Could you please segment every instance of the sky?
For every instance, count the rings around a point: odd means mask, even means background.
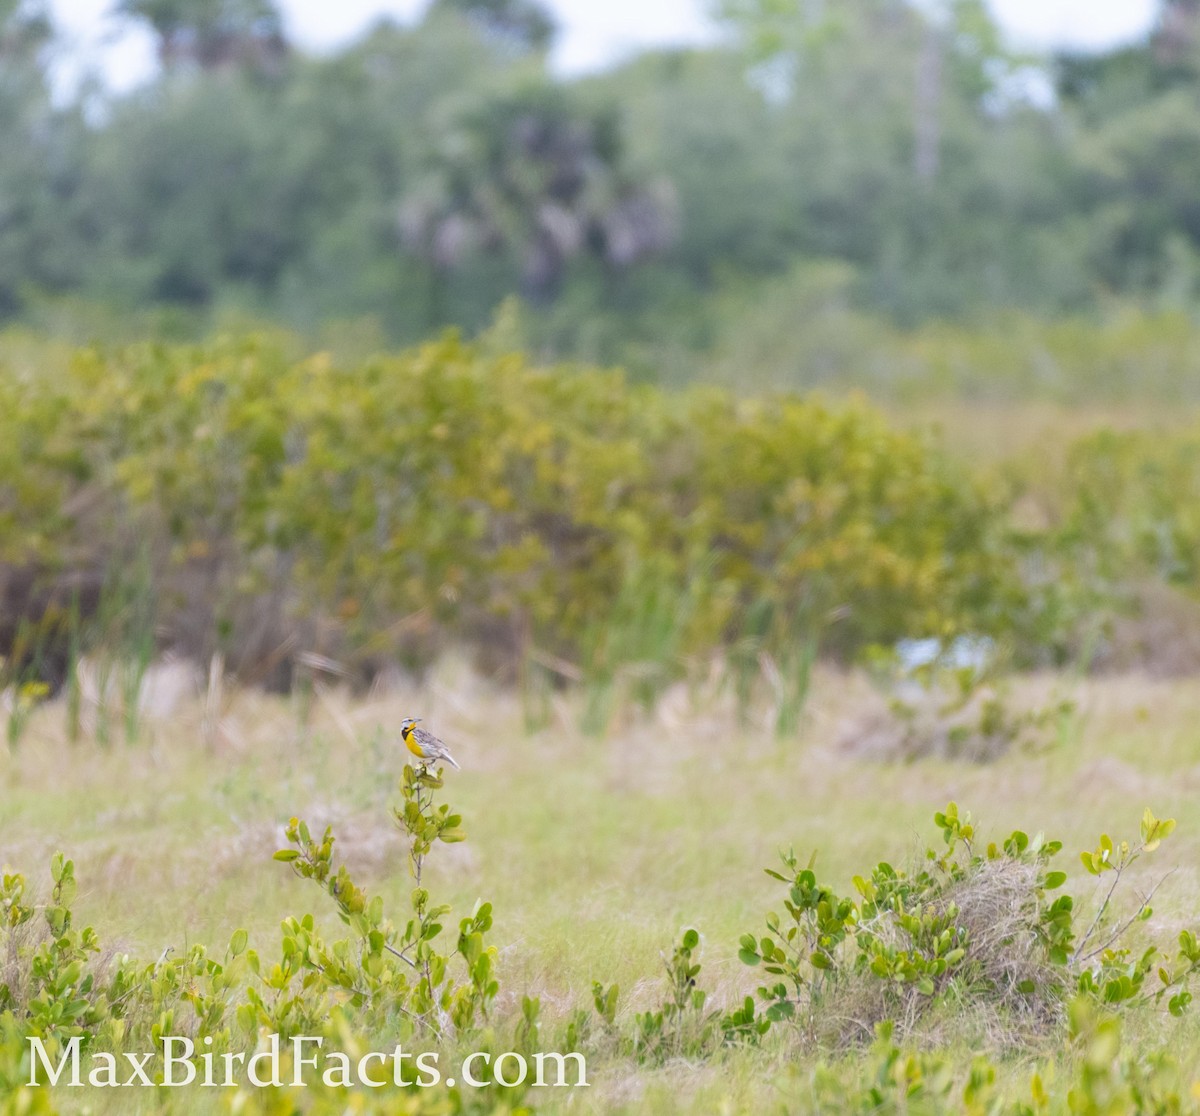
[[[560,22],[560,36],[553,62],[556,70],[569,75],[596,69],[642,47],[703,42],[713,31],[705,15],[705,0],[545,0]],[[1157,0],[987,0],[996,17],[1015,45],[1032,49],[1064,45],[1100,49],[1135,38],[1148,30]],[[70,84],[83,66],[97,66],[112,89],[125,90],[145,80],[154,68],[153,46],[149,34],[118,30],[120,25],[107,16],[115,0],[49,0],[59,27],[65,32],[70,49],[62,65],[63,80]],[[390,16],[406,23],[423,10],[426,0],[279,0],[292,38],[309,50],[335,47],[355,38],[380,17]]]

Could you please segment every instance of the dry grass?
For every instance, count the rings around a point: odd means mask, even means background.
[[[924,758],[982,763],[993,761],[1008,752],[1015,740],[1009,732],[987,732],[980,729],[980,709],[987,697],[980,696],[964,707],[948,710],[941,694],[918,693],[913,695],[902,711],[879,694],[863,708],[850,715],[843,724],[836,746],[847,755],[859,759],[883,762],[911,762]]]
[[[1066,978],[1062,968],[1051,963],[1038,936],[1039,897],[1037,892],[1041,874],[1036,864],[1004,858],[986,860],[964,880],[954,886],[945,897],[958,908],[957,923],[967,931],[970,962],[988,992],[982,999],[999,1014],[1042,1031],[1059,1020],[1059,993]],[[1022,986],[1033,986],[1033,993],[1021,992]]]
[[[1176,678],[1195,676],[1200,669],[1200,601],[1178,589],[1160,583],[1148,582],[1137,588],[1127,612],[1115,617],[1096,650],[1094,667],[1115,674],[1141,670],[1153,677]]]
[[[958,911],[953,923],[965,930],[967,955],[961,968],[944,980],[938,997],[927,997],[912,986],[883,981],[868,973],[845,973],[815,1012],[820,1049],[853,1048],[874,1040],[878,1024],[891,1019],[898,1039],[931,1048],[952,1045],[970,1036],[997,1054],[1034,1048],[1061,1020],[1060,992],[1067,976],[1061,967],[1050,962],[1037,936],[1039,870],[1034,864],[1007,858],[988,859],[928,899],[927,909],[945,912],[952,904]],[[895,948],[908,949],[912,943],[891,914],[882,914],[872,931]],[[1032,994],[1019,991],[1025,981],[1036,989]]]
[[[494,902],[504,1004],[515,1004],[526,990],[541,997],[548,1035],[575,1006],[588,1005],[592,980],[621,984],[623,1021],[661,998],[661,955],[688,925],[702,932],[702,981],[717,1006],[730,1007],[761,983],[761,974],[737,961],[737,940],[779,903],[778,884],[763,875],[781,846],[818,854],[819,875],[841,893],[881,858],[897,863],[935,838],[930,816],[952,798],[975,813],[982,832],[999,838],[1015,827],[1064,839],[1068,889],[1087,907],[1093,888],[1071,850],[1093,846],[1100,831],[1131,836],[1144,806],[1180,820],[1179,830],[1128,882],[1139,889],[1179,865],[1157,896],[1147,932],[1165,941],[1193,922],[1200,892],[1200,832],[1189,820],[1200,785],[1200,695],[1193,683],[1133,676],[1071,680],[1050,676],[1016,680],[1013,700],[1024,705],[1065,690],[1079,702],[1079,722],[1070,737],[1039,753],[1011,752],[986,765],[931,758],[907,764],[884,764],[839,750],[839,729],[873,692],[863,677],[821,668],[799,737],[778,741],[756,724],[741,729],[725,696],[694,704],[679,690],[650,718],[630,718],[601,741],[580,734],[578,701],[556,694],[544,729],[527,734],[518,696],[491,686],[460,660],[446,659],[420,685],[399,675],[364,698],[330,687],[309,702],[226,687],[214,712],[193,686],[152,679],[137,744],[67,743],[62,702],[37,710],[15,755],[0,751],[0,862],[40,879],[56,847],[76,859],[78,925],[95,925],[103,943],[147,957],[200,940],[220,949],[236,927],[245,927],[264,959],[276,956],[280,918],[312,910],[341,934],[316,893],[269,860],[292,814],[335,827],[338,851],[360,883],[398,908],[409,888],[400,840],[387,813],[404,758],[396,751],[394,728],[405,715],[425,716],[465,767],[448,781],[447,794],[464,816],[469,841],[430,860],[430,887],[460,912],[481,896]],[[596,1065],[597,1086],[571,1106],[579,1111],[762,1111],[790,1093],[775,1055],[747,1053],[701,1069],[643,1070],[618,1061]],[[969,924],[982,979],[1006,989],[1038,969],[1020,936],[1029,880],[991,869],[954,896]],[[1014,1001],[1000,1011],[927,1012],[910,1020],[914,1042],[1020,1047],[1045,1021]],[[880,1014],[870,1003],[844,1011],[866,1021]]]
[[[928,686],[906,679],[887,690],[867,691],[839,722],[834,746],[846,756],[875,762],[906,763],[928,758],[979,764],[993,762],[1015,748],[1037,749],[1051,743],[1071,712],[1071,704],[1052,688],[1043,693],[1025,685],[1018,694],[1011,693],[1005,682],[982,684],[965,698],[936,683]]]

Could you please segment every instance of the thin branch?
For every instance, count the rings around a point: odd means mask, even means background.
[[[1125,867],[1131,862],[1132,857],[1114,869],[1114,878],[1103,901],[1087,931],[1081,939],[1076,949],[1072,955],[1072,964],[1077,963],[1084,948],[1097,927],[1108,907]]]
[[[419,967],[401,951],[396,949],[388,943],[384,943],[383,948],[394,956],[403,961],[415,970]]]
[[[1176,870],[1171,868],[1153,887],[1142,899],[1141,903],[1136,912],[1117,928],[1109,938],[1102,944],[1081,959],[1085,963],[1106,950],[1119,939],[1140,916],[1161,886]]]
[[[429,1027],[439,1039],[443,1037],[441,1032],[437,1027],[430,1024],[428,1020],[395,1003],[389,1005],[417,1023]],[[375,1001],[375,995],[368,989],[352,984],[348,986],[342,985],[335,985],[338,987],[347,988],[355,994],[364,998],[369,1001]],[[313,962],[313,967],[327,977],[327,970],[319,964]]]

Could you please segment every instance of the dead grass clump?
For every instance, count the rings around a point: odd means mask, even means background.
[[[957,924],[967,931],[968,959],[983,985],[982,997],[997,1009],[1015,1017],[1027,1017],[1036,1023],[1049,1025],[1060,1020],[1065,970],[1050,960],[1040,930],[1040,897],[1038,893],[1043,871],[1038,863],[1004,857],[981,862],[968,876],[951,888],[945,897],[958,908]]]
[[[954,910],[953,924],[965,933],[967,955],[961,964],[940,979],[935,995],[924,995],[915,985],[881,979],[863,967],[850,970],[833,987],[818,1013],[817,1027],[821,1043],[843,1048],[873,1041],[878,1023],[891,1021],[898,1039],[929,1048],[975,1040],[994,1050],[1016,1050],[1031,1047],[1061,1021],[1065,969],[1050,960],[1039,928],[1041,911],[1038,891],[1042,875],[1038,863],[1003,857],[974,864],[967,875],[929,897],[923,907],[942,913]],[[889,911],[872,928],[872,933],[900,951],[913,948],[913,942]]]
[[[865,701],[863,708],[841,724],[835,739],[838,751],[855,758],[884,762],[910,762],[925,758],[947,759],[979,763],[991,762],[1006,754],[1018,740],[1019,733],[1011,719],[995,715],[1001,698],[989,687],[982,688],[965,703],[954,702],[938,690],[926,690],[913,686],[902,695],[892,699],[879,695]]]

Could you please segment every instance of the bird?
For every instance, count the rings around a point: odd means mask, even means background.
[[[406,718],[401,725],[402,740],[410,752],[424,762],[444,760],[460,771],[460,766],[451,755],[443,742],[425,729],[416,727],[422,718]]]

